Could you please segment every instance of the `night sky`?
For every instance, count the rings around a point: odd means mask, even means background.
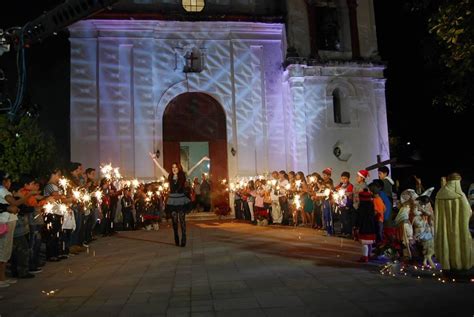
[[[472,109],[460,114],[455,115],[448,109],[433,106],[432,101],[438,84],[443,77],[439,68],[431,55],[432,41],[426,27],[426,16],[406,10],[402,1],[375,0],[376,17],[379,52],[386,65],[388,119],[390,136],[400,138],[405,145],[399,153],[401,163],[408,163],[414,167],[398,168],[393,176],[403,178],[414,173],[422,177],[427,185],[438,185],[440,176],[453,171],[460,171],[464,177],[464,186],[474,180],[472,140],[472,134],[469,125],[473,123],[474,113]],[[54,135],[58,146],[60,159],[66,162],[69,158],[69,43],[65,32],[50,38],[28,50],[28,100],[40,106],[40,120],[44,128]],[[10,3],[11,10],[2,10],[0,21],[0,28],[19,26],[35,18],[45,11],[55,6],[58,0],[36,1],[19,0]],[[16,73],[13,51],[0,56],[0,65],[9,80],[8,86],[11,90],[15,87]]]

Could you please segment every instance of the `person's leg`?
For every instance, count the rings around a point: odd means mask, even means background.
[[[187,246],[186,245],[186,223],[185,218],[186,214],[184,211],[180,211],[179,214],[179,220],[181,228],[181,235],[182,233],[181,240],[181,247]]]
[[[10,260],[10,270],[13,277],[18,277],[18,254],[19,242],[19,238],[13,238],[13,242],[11,255]]]
[[[81,213],[78,208],[77,206],[73,206],[72,208],[75,220],[76,227],[71,237],[71,243],[69,243],[73,246],[81,244],[80,243],[80,232],[82,225],[82,219],[80,215]]]
[[[6,262],[0,262],[0,281],[5,281],[6,279],[5,271],[6,269]]]
[[[176,246],[179,246],[179,242],[178,227],[178,220],[179,222],[178,216],[178,212],[174,211],[171,213],[172,219],[172,223],[174,235],[175,242]]]
[[[19,277],[24,277],[29,275],[29,245],[27,237],[27,235],[24,235],[14,239],[16,239],[16,248],[17,256],[16,254],[17,264],[17,272]]]
[[[255,221],[254,208],[254,203],[251,201],[249,201],[248,204],[250,215],[250,219],[252,222]]]
[[[117,205],[113,205],[111,206],[110,215],[110,225],[109,229],[110,233],[114,233],[115,232],[115,228],[114,226],[115,220],[117,209]]]

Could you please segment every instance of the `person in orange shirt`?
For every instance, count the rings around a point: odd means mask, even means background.
[[[40,256],[41,242],[42,244],[41,232],[44,225],[44,221],[41,207],[48,201],[43,196],[37,195],[32,195],[29,193],[39,193],[39,184],[31,175],[22,175],[22,182],[23,186],[19,191],[20,195],[26,198],[25,205],[30,207],[34,207],[36,210],[28,215],[29,225],[29,273],[38,273],[42,271],[41,268],[45,263],[41,261]]]
[[[380,188],[376,182],[372,182],[369,186],[369,190],[372,192],[373,196],[373,201],[375,214],[376,234],[376,243],[378,244],[382,242],[383,240],[383,226],[385,209],[385,205],[382,199],[379,194],[382,189]]]

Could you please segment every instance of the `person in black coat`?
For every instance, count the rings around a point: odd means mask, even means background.
[[[365,190],[359,193],[359,202],[360,200],[359,208],[356,213],[355,230],[357,239],[361,242],[362,248],[362,255],[358,262],[368,262],[370,256],[372,251],[372,245],[375,240],[375,234],[376,230],[375,223],[375,214],[372,195],[366,188]]]

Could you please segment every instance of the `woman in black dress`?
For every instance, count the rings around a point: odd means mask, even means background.
[[[186,195],[185,190],[186,180],[186,176],[180,164],[178,163],[172,163],[172,172],[168,175],[168,179],[170,191],[168,197],[166,205],[166,212],[170,214],[172,218],[175,243],[178,246],[184,247],[186,244],[186,229],[185,216],[189,209],[190,199]],[[181,244],[178,233],[178,222],[180,223],[181,229]]]

